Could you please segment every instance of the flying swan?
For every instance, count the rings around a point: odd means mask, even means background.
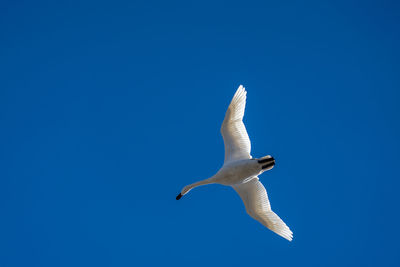
[[[258,175],[273,168],[275,164],[275,159],[270,155],[260,158],[254,158],[250,155],[251,145],[247,132],[242,120],[244,115],[246,100],[246,92],[244,87],[240,85],[235,94],[227,110],[221,129],[222,134],[225,146],[225,156],[224,165],[213,177],[185,186],[176,198],[178,200],[192,189],[198,186],[215,183],[230,186],[238,193],[244,203],[247,213],[253,218],[277,234],[290,241],[293,239],[293,233],[278,215],[272,211],[266,190],[263,185],[259,180]]]

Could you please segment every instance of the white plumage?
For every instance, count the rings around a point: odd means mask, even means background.
[[[242,120],[244,116],[245,107],[246,103],[246,93],[245,88],[241,85],[237,90],[228,108],[223,122],[221,128],[221,133],[223,137],[225,146],[225,164],[236,160],[245,159],[250,159],[251,143],[244,124]]]
[[[260,182],[258,177],[256,177],[248,182],[232,186],[240,196],[246,208],[247,213],[253,218],[274,232],[288,240],[291,241],[293,237],[293,233],[277,214],[272,211],[271,208],[266,190],[261,182]]]
[[[224,164],[220,170],[212,177],[184,187],[181,192],[176,198],[179,199],[195,187],[202,185],[215,183],[232,186],[240,196],[245,206],[247,213],[253,218],[274,232],[286,239],[291,241],[293,237],[293,233],[277,214],[272,211],[266,190],[263,185],[259,180],[258,176],[265,171],[273,168],[275,161],[273,157],[267,156],[258,159],[254,158],[250,155],[251,145],[243,120],[246,102],[246,92],[244,87],[240,85],[235,94],[229,106],[222,124],[221,131],[224,140],[225,148],[225,159]]]

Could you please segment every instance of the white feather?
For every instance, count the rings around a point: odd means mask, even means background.
[[[266,190],[261,182],[260,182],[258,177],[255,177],[248,182],[232,186],[240,196],[245,206],[247,213],[256,220],[274,232],[288,240],[291,241],[293,237],[293,233],[286,224],[282,221],[280,217],[272,211]]]
[[[246,101],[246,95],[247,93],[242,85],[240,85],[235,94],[228,108],[223,122],[221,128],[221,133],[223,137],[225,146],[225,164],[231,162],[242,159],[247,159],[251,158],[250,152],[251,148],[250,140],[243,122],[243,118],[245,109]]]
[[[271,156],[266,156],[259,159],[253,159],[250,154],[251,147],[250,140],[243,122],[243,118],[246,104],[246,92],[244,87],[240,85],[235,94],[229,106],[221,127],[221,132],[224,140],[225,148],[225,160],[223,166],[213,177],[185,186],[177,197],[178,200],[192,189],[198,186],[215,183],[232,186],[240,196],[244,203],[247,213],[252,217],[279,235],[290,241],[293,239],[293,233],[289,228],[271,209],[266,190],[259,180],[258,176],[265,171],[272,169],[275,162]]]

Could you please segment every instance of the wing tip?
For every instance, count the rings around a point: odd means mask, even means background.
[[[240,91],[243,93],[246,93],[246,91],[245,87],[241,84],[240,84],[237,90],[237,92]]]
[[[291,242],[293,239],[293,233],[290,229],[290,228],[286,226],[286,227],[280,230],[273,230],[273,232],[274,232],[282,237],[287,240]]]
[[[243,86],[244,85],[240,85],[236,91],[231,102],[231,104],[235,105],[243,101],[243,98],[246,99],[247,92]]]

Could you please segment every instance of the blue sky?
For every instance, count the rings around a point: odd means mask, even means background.
[[[122,1],[2,1],[0,12],[0,212],[0,266],[344,266],[399,266],[399,210],[400,110],[399,106],[400,68],[399,2],[392,1]],[[223,143],[219,130],[226,109],[238,85],[243,83],[248,91],[245,121],[252,144],[252,155],[257,158],[271,153],[277,161],[276,167],[260,177],[268,191],[272,207],[294,231],[294,242],[287,242],[247,216],[239,197],[231,188],[215,185],[196,189],[179,201],[174,199],[184,185],[213,175],[222,164],[224,156]]]

